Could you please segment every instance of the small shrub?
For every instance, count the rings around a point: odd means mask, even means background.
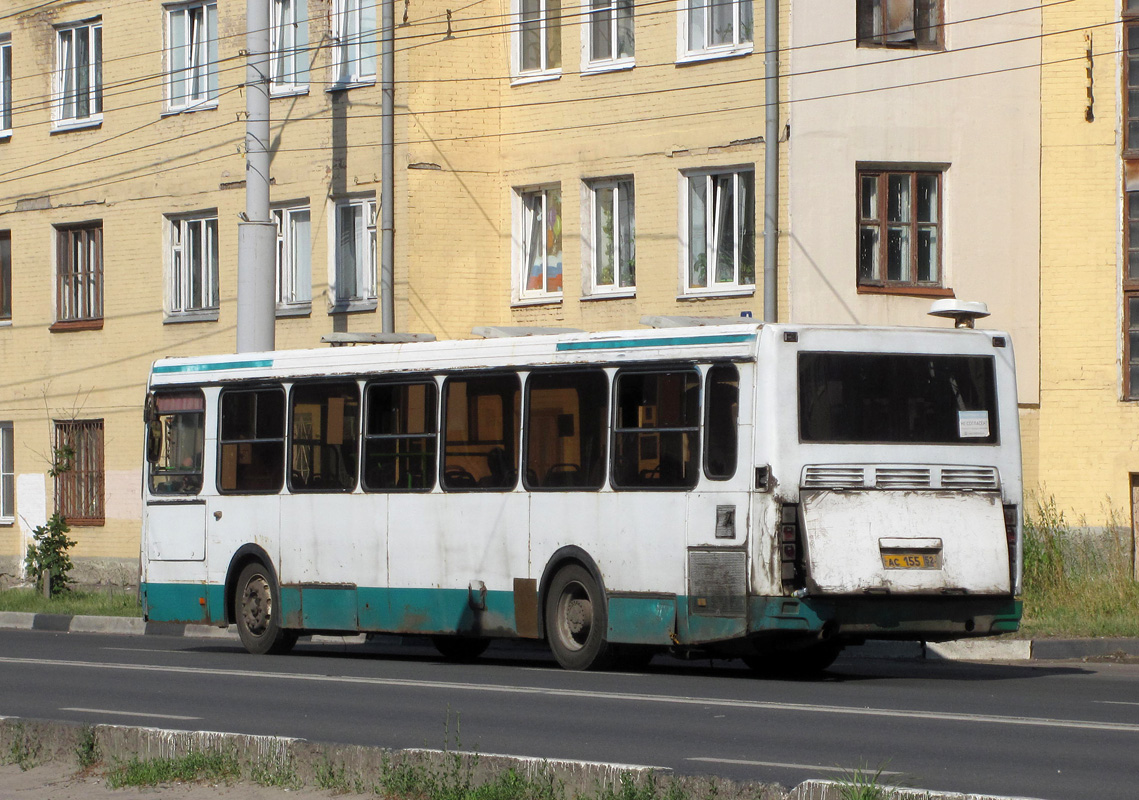
[[[69,573],[73,567],[68,550],[77,543],[66,535],[71,531],[64,518],[57,512],[51,515],[46,524],[35,527],[32,533],[34,541],[28,545],[25,560],[25,565],[28,575],[39,584],[50,570],[50,594],[54,597],[68,591],[70,582]]]
[[[76,752],[79,767],[84,770],[90,769],[98,763],[100,758],[95,726],[85,725],[81,730]]]
[[[236,756],[231,753],[190,753],[185,756],[142,760],[136,757],[126,762],[118,763],[106,772],[105,776],[108,787],[113,789],[129,786],[146,787],[178,782],[182,783],[197,782],[229,782],[240,778],[240,767]]]
[[[887,789],[881,782],[883,768],[879,767],[872,773],[865,767],[855,767],[839,782],[839,792],[842,800],[884,800],[888,796]]]

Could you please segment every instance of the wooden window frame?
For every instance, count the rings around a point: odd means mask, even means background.
[[[104,300],[103,268],[104,258],[102,222],[89,223],[56,227],[56,320],[51,330],[97,329],[102,327]],[[80,264],[73,256],[78,249],[85,254],[85,263]]]
[[[104,421],[100,419],[83,420],[55,420],[54,425],[54,448],[58,454],[66,454],[67,468],[54,477],[55,507],[71,526],[102,526],[105,522],[105,476]]]
[[[892,294],[927,297],[952,297],[954,292],[945,285],[944,242],[944,169],[927,167],[909,167],[897,165],[861,166],[856,170],[856,285],[859,293],[878,294]],[[912,279],[892,279],[888,277],[889,236],[888,228],[902,226],[907,227],[910,241],[908,272]],[[910,178],[910,205],[907,221],[891,223],[888,218],[889,202],[888,179],[899,174]],[[930,228],[936,231],[936,254],[937,280],[913,280],[918,270],[919,237],[921,230]],[[935,177],[937,181],[937,196],[934,221],[919,221],[917,181],[920,177]],[[868,228],[876,228],[878,232],[876,247],[878,275],[864,275],[862,260],[862,232]],[[863,179],[876,178],[875,216],[863,215]]]

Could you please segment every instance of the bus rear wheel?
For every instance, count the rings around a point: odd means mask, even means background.
[[[565,669],[574,670],[604,669],[610,665],[613,655],[613,647],[606,641],[607,617],[604,598],[599,586],[587,570],[574,563],[559,570],[552,581],[547,594],[545,613],[546,633],[552,653],[559,664]]]
[[[236,623],[242,644],[251,654],[281,654],[291,650],[297,639],[297,633],[280,627],[279,593],[270,571],[261,562],[254,562],[247,565],[241,572],[237,582],[235,600]]]

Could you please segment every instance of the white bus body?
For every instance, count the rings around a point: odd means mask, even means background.
[[[990,331],[750,324],[399,344],[159,360],[150,373],[141,582],[145,616],[154,621],[235,624],[252,652],[285,651],[300,632],[371,631],[432,635],[445,655],[474,655],[493,637],[546,638],[563,666],[586,669],[669,646],[742,656],[751,663],[825,667],[844,645],[874,638],[940,640],[1015,631],[1019,623],[1021,464],[1013,353],[1008,334]]]

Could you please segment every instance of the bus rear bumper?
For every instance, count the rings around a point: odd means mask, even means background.
[[[752,597],[749,631],[752,635],[775,634],[806,634],[857,640],[868,638],[937,641],[1010,633],[1019,630],[1023,602],[1010,596],[894,597]]]

